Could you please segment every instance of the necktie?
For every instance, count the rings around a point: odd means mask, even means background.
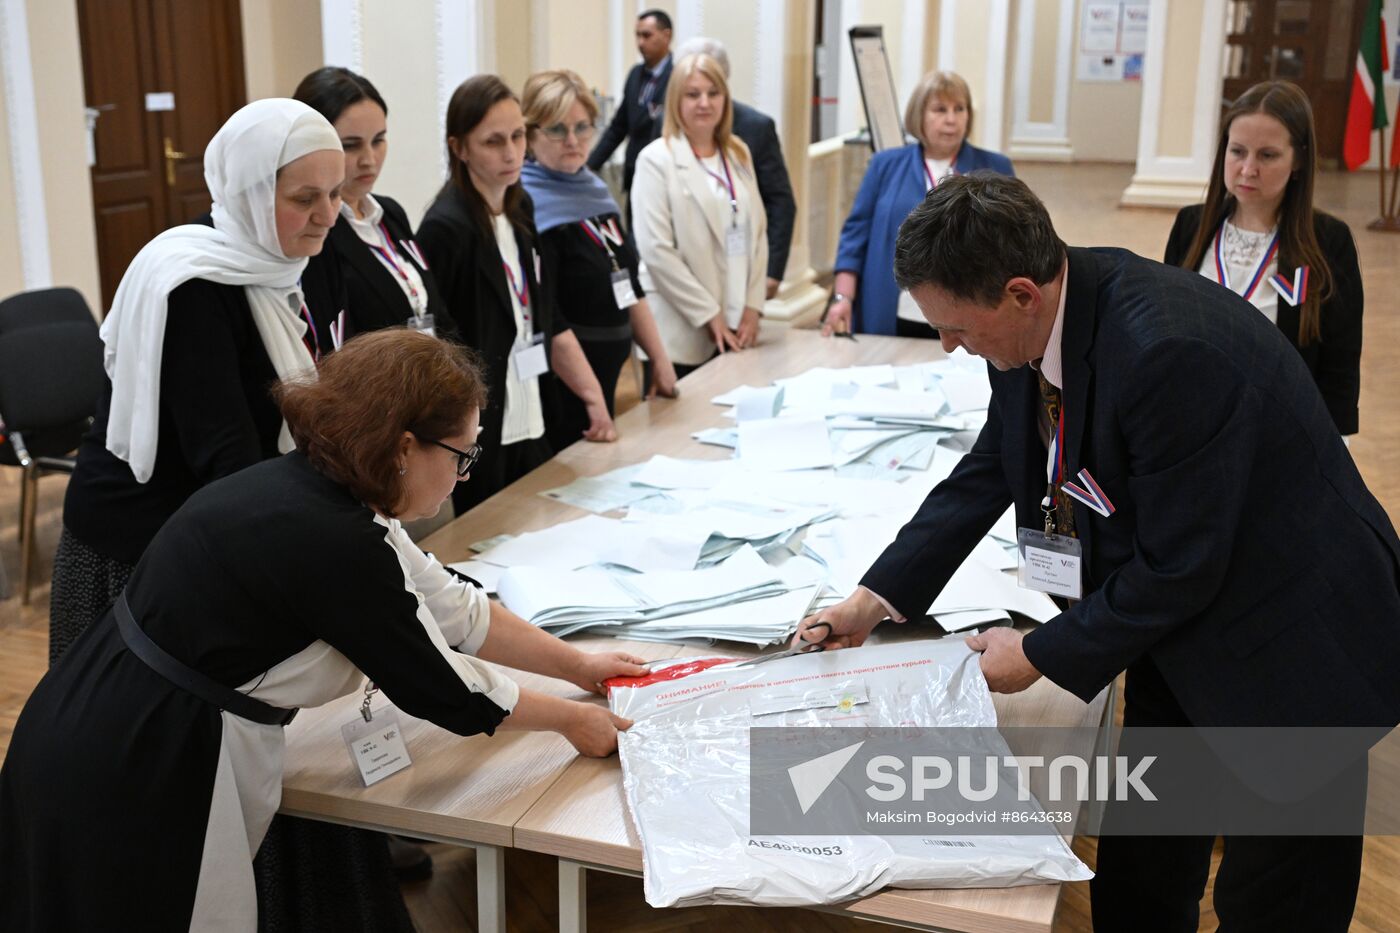
[[[1039,388],[1043,405],[1049,420],[1050,435],[1054,436],[1058,428],[1061,411],[1061,393],[1059,389],[1047,381],[1043,375],[1038,373]],[[1065,492],[1063,486],[1063,476],[1062,482],[1055,490],[1055,530],[1058,534],[1075,537],[1072,501]],[[1063,461],[1064,454],[1061,450],[1060,457]]]

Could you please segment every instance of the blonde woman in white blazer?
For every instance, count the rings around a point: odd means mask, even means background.
[[[766,218],[748,148],[732,133],[733,107],[722,68],[707,54],[686,55],[675,64],[667,90],[663,134],[639,153],[631,195],[633,226],[639,254],[649,271],[654,291],[648,296],[664,345],[680,376],[726,350],[741,350],[757,343],[760,312],[765,296],[767,255]]]

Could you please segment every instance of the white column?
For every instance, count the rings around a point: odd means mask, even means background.
[[[322,0],[321,9],[323,56],[326,65],[346,67],[357,73],[363,73],[362,18],[361,0]]]
[[[680,43],[692,37],[706,35],[704,0],[678,0],[673,18],[673,42]],[[649,0],[639,0],[639,13],[650,7]]]
[[[968,81],[972,88],[975,113],[974,140],[980,147],[998,151],[1003,148],[1006,85],[1007,45],[1009,26],[1010,0],[942,0],[940,7],[940,21],[937,69],[957,72]],[[984,21],[986,29],[985,47],[981,51],[965,48],[965,37],[958,36],[959,7],[975,11]]]
[[[1144,63],[1143,93],[1136,172],[1120,203],[1126,206],[1154,206],[1177,207],[1201,201],[1211,174],[1221,107],[1223,54],[1225,39],[1225,0],[1201,0],[1199,20],[1199,55],[1194,74],[1175,72],[1166,57],[1168,25],[1186,4],[1159,0],[1149,6],[1147,50]],[[1163,99],[1167,95],[1190,95],[1193,102],[1189,155],[1165,155],[1161,127]]]
[[[900,70],[898,78],[897,91],[901,108],[906,103],[913,90],[926,71],[924,57],[926,18],[928,3],[924,0],[904,0],[902,7],[899,42],[900,46]]]
[[[482,5],[480,0],[435,0],[436,48],[438,139],[445,139],[447,106],[456,87],[466,78],[481,72]],[[447,172],[446,151],[443,147],[441,170],[445,178]]]
[[[609,18],[609,70],[609,95],[620,104],[627,72],[628,50],[635,47],[624,38],[628,35],[624,9],[624,0],[609,0],[608,14]]]
[[[939,70],[953,70],[953,63],[956,56],[956,33],[958,0],[941,0],[939,7],[939,25],[937,59],[933,66]]]
[[[16,208],[16,219],[23,283],[26,290],[49,287],[53,284],[42,166],[25,0],[0,0],[0,73],[3,79],[10,153]]]
[[[1011,158],[1045,161],[1072,161],[1072,151],[1068,129],[1068,115],[1073,49],[1074,0],[1019,0],[1011,137],[1007,153]],[[1048,91],[1053,94],[1052,114],[1049,123],[1031,120],[1031,99],[1033,93],[1043,95],[1047,89],[1033,85],[1037,8],[1049,2],[1059,2],[1053,68],[1053,86]]]
[[[812,36],[814,3],[804,2],[790,3],[761,0],[756,13],[758,40],[755,44],[755,99],[761,109],[776,121],[798,210],[787,264],[778,293],[763,308],[766,321],[791,325],[815,321],[825,303],[826,291],[816,285],[810,261],[807,214],[809,209],[810,173],[807,142],[811,129],[811,80],[813,60]]]
[[[756,34],[752,92],[750,98],[757,109],[773,117],[781,125],[787,86],[786,81],[785,54],[787,46],[786,14],[786,0],[759,0],[755,18]]]
[[[1003,146],[1003,130],[1005,109],[1007,52],[1009,29],[1009,0],[990,0],[986,14],[988,26],[983,101],[978,102],[979,114],[978,120],[983,148],[1001,152]]]

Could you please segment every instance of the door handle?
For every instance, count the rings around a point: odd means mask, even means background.
[[[176,161],[187,158],[187,154],[173,149],[171,138],[167,136],[163,139],[164,147],[165,170],[167,185],[172,188],[176,185],[175,172]]]

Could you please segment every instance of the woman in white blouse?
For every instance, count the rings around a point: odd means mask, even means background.
[[[712,57],[696,53],[676,62],[668,85],[663,134],[639,154],[630,198],[637,249],[652,279],[651,305],[664,343],[679,376],[727,350],[740,350],[756,344],[765,289],[767,255],[766,219],[749,150],[732,132],[733,106],[722,68]]]

